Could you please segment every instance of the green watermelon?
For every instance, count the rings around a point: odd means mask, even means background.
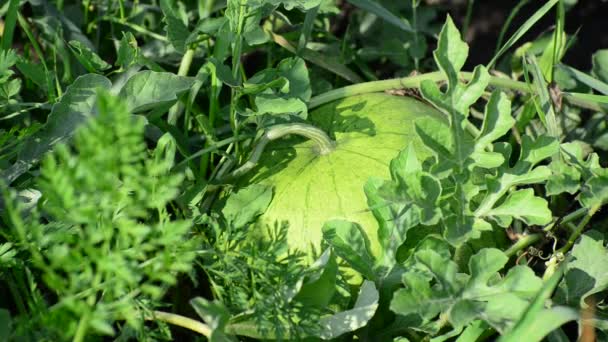
[[[413,144],[418,155],[423,157],[429,154],[415,132],[414,121],[419,118],[431,116],[440,119],[443,115],[429,105],[413,98],[380,93],[372,93],[350,97],[325,105],[310,113],[310,120],[316,126],[324,130],[336,143],[335,148],[331,153],[320,155],[313,142],[299,137],[271,142],[266,148],[257,166],[248,176],[248,183],[271,185],[274,189],[274,196],[268,209],[258,220],[258,225],[273,225],[287,221],[289,225],[288,232],[288,243],[290,248],[308,252],[313,248],[319,251],[323,224],[330,219],[344,219],[359,223],[367,233],[373,253],[377,255],[380,246],[377,240],[378,225],[373,215],[369,210],[363,188],[368,179],[373,176],[390,179],[389,162],[409,144]]]

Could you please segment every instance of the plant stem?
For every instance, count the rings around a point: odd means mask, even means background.
[[[177,75],[180,76],[187,76],[193,59],[194,53],[195,52],[194,48],[189,48],[185,53],[182,58],[179,69]],[[179,101],[173,105],[169,111],[168,118],[168,123],[172,125],[176,125],[182,108]]]
[[[419,75],[385,80],[360,83],[332,90],[314,97],[309,101],[309,108],[311,109],[332,101],[350,96],[367,93],[380,92],[391,89],[408,88],[419,88],[420,84],[423,80],[429,80],[437,82],[447,81],[447,77],[441,71],[437,71]],[[500,88],[505,88],[526,93],[534,93],[534,89],[530,87],[527,83],[513,80],[502,77],[490,76],[489,85]],[[596,102],[590,100],[573,97],[567,97],[571,104],[581,107],[597,111],[604,111]],[[460,72],[460,78],[466,81],[471,81],[473,74],[470,72]]]
[[[308,124],[293,123],[291,124],[287,124],[275,125],[268,129],[262,137],[254,149],[249,159],[239,168],[235,170],[230,174],[230,178],[236,178],[248,172],[256,166],[267,144],[272,141],[287,135],[292,134],[303,136],[311,140],[315,143],[316,152],[320,155],[325,155],[331,153],[335,148],[335,143],[323,130]]]
[[[119,18],[116,18],[112,16],[103,16],[98,20],[104,20],[112,22],[129,27],[130,28],[137,32],[148,36],[154,39],[164,42],[168,42],[168,38],[164,36],[157,33],[151,31],[141,26]]]
[[[17,12],[17,19],[20,26],[26,35],[39,59],[42,65],[45,72],[45,78],[48,91],[48,99],[50,103],[54,103],[56,98],[53,90],[53,86],[49,69],[44,55],[41,48],[36,39],[27,21],[21,14],[22,13]]]
[[[89,313],[85,313],[80,319],[77,328],[76,332],[72,341],[75,342],[83,342],[86,335],[86,331],[88,327],[89,319]]]
[[[514,255],[518,252],[531,245],[536,242],[542,238],[542,234],[529,234],[531,235],[527,235],[520,239],[506,250],[505,253],[508,257],[510,257]]]
[[[217,150],[221,147],[227,145],[235,143],[236,141],[240,141],[248,139],[254,138],[254,135],[244,134],[243,135],[232,137],[219,141],[215,143],[211,146],[207,148],[202,149],[197,152],[192,154],[178,163],[178,164],[173,167],[173,169],[178,169],[186,164],[191,160],[208,153],[213,152]]]
[[[588,223],[594,214],[600,209],[601,205],[593,205],[589,210],[583,219],[579,223],[574,231],[570,236],[568,240],[565,245],[560,248],[556,253],[559,254],[559,253],[564,254],[570,250],[578,238],[582,233],[585,227]]]
[[[211,336],[212,330],[208,325],[196,320],[176,314],[159,311],[154,311],[152,317],[148,318],[148,320],[156,319],[167,323],[182,327],[187,329],[198,333],[208,338]]]
[[[247,0],[239,0],[238,21],[236,29],[236,35],[232,51],[232,77],[240,84],[240,68],[242,48],[243,39],[242,32],[245,20],[245,16],[247,9]],[[230,124],[232,128],[234,136],[239,135],[239,126],[237,120],[237,114],[236,107],[241,94],[239,90],[232,88],[231,90],[230,113]],[[238,160],[240,151],[239,144],[235,143],[235,154]]]

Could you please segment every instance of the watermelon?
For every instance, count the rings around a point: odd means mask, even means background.
[[[371,93],[346,98],[323,106],[308,115],[312,123],[326,132],[335,142],[335,148],[329,153],[321,154],[312,141],[299,137],[285,138],[270,143],[266,148],[256,168],[248,174],[248,183],[264,184],[274,187],[274,196],[267,210],[258,220],[257,225],[275,225],[282,222],[288,222],[288,244],[290,248],[307,252],[318,251],[322,240],[322,225],[330,219],[343,219],[359,223],[367,234],[372,252],[377,255],[380,247],[377,237],[378,224],[369,209],[363,187],[371,176],[390,179],[389,163],[403,149],[412,143],[418,155],[423,157],[430,155],[415,132],[414,121],[419,118],[431,116],[441,119],[443,115],[429,105],[410,97],[396,96],[384,93]]]

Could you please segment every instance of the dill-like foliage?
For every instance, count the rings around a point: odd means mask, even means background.
[[[259,232],[255,232],[249,224],[242,227],[228,226],[221,220],[206,217],[204,221],[210,228],[207,233],[208,238],[206,246],[208,252],[202,259],[202,267],[207,272],[215,297],[222,302],[233,315],[231,323],[255,326],[256,333],[277,339],[296,339],[300,337],[314,335],[318,328],[318,320],[321,314],[321,309],[298,301],[295,297],[301,286],[304,279],[310,272],[304,261],[304,253],[287,250],[287,225],[268,227],[267,238],[260,238]]]
[[[133,327],[141,326],[144,317],[142,305],[161,298],[167,287],[175,283],[177,273],[189,271],[195,255],[196,239],[192,239],[190,233],[192,223],[188,220],[172,218],[166,207],[177,195],[182,176],[169,173],[173,163],[175,145],[169,136],[162,137],[155,151],[150,155],[143,137],[145,122],[130,114],[121,100],[101,91],[98,95],[98,115],[77,132],[71,145],[59,145],[42,163],[38,186],[42,196],[37,209],[25,215],[16,207],[14,199],[7,201],[12,242],[20,248],[20,252],[28,255],[32,267],[41,274],[45,285],[56,298],[49,298],[48,310],[40,319],[40,326],[63,328],[52,333],[63,338],[74,337],[81,340],[89,334],[114,334],[114,321],[123,320]],[[55,320],[54,324],[49,324],[48,320]]]

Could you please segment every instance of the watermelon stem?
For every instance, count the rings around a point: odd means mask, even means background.
[[[422,80],[430,80],[436,82],[446,82],[448,77],[439,71],[406,77],[359,83],[331,90],[311,98],[308,104],[309,109],[315,108],[326,103],[347,97],[355,95],[385,91],[393,89],[398,89],[419,88]],[[531,94],[535,93],[535,89],[524,82],[518,81],[503,77],[491,76],[489,83],[490,86]],[[605,111],[597,102],[574,96],[573,93],[564,93],[570,103],[576,106],[601,112]],[[474,74],[470,72],[460,72],[459,76],[461,80],[470,81]]]
[[[288,124],[280,124],[269,127],[256,145],[249,159],[240,167],[232,172],[229,177],[234,178],[239,177],[248,172],[256,166],[265,149],[269,142],[279,139],[287,135],[295,134],[310,139],[315,143],[314,150],[318,155],[326,155],[335,150],[336,142],[329,137],[326,132],[312,125],[300,123],[292,123]]]

